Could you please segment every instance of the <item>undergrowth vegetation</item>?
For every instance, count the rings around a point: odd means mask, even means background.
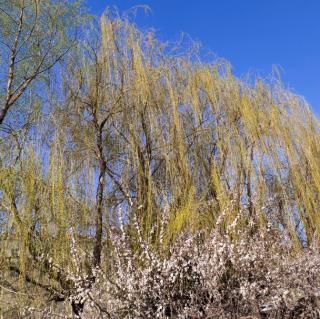
[[[139,250],[135,249],[122,224],[117,228],[110,228],[110,238],[113,255],[112,262],[109,266],[112,271],[105,271],[100,268],[91,269],[90,275],[78,266],[91,258],[85,252],[77,249],[76,239],[72,237],[70,262],[75,268],[61,269],[75,285],[69,297],[69,301],[73,301],[78,305],[83,305],[83,318],[225,318],[319,318],[319,288],[320,282],[319,265],[320,255],[318,246],[313,246],[294,254],[286,239],[280,231],[269,225],[257,233],[254,221],[246,228],[239,227],[240,222],[248,212],[242,211],[235,222],[222,231],[223,217],[218,220],[213,231],[207,234],[200,232],[194,234],[182,232],[169,249],[154,250],[151,245],[152,239],[146,240],[138,235]],[[59,318],[51,307],[29,308],[26,313],[40,314],[42,318]],[[136,230],[140,234],[141,230],[140,225],[135,223]],[[238,241],[233,239],[234,235],[239,236]],[[51,267],[60,267],[52,263]]]
[[[0,272],[0,314],[5,318],[237,318],[252,316],[256,318],[320,318],[319,236],[320,232],[320,146],[319,121],[302,98],[286,90],[278,79],[257,79],[249,83],[234,76],[226,61],[202,62],[195,47],[169,46],[159,42],[153,32],[139,30],[130,18],[109,10],[97,21],[86,17],[82,8],[59,1],[42,1],[24,0],[1,5],[0,22],[8,24],[14,19],[13,34],[2,34],[8,51],[0,60],[1,70],[9,68],[8,77],[1,76],[0,106],[2,111],[0,145]],[[40,50],[38,15],[59,25],[52,33],[53,42]],[[33,74],[26,65],[30,56],[40,60],[40,67]],[[66,25],[52,18],[61,8],[70,23]],[[72,43],[53,59],[57,48]],[[78,29],[76,40],[69,28]],[[23,15],[28,10],[28,24]],[[81,21],[70,18],[81,15]],[[43,49],[49,49],[42,60]],[[43,64],[48,55],[52,60]],[[63,37],[53,38],[63,31]]]

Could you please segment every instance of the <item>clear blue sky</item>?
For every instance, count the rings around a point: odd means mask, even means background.
[[[145,4],[151,7],[152,13],[146,16],[142,12],[136,17],[136,22],[141,28],[154,27],[160,39],[165,40],[177,40],[182,32],[188,33],[192,38],[201,42],[206,50],[214,52],[220,57],[225,58],[231,62],[235,75],[242,76],[249,72],[256,75],[266,76],[271,73],[273,64],[281,69],[283,82],[296,93],[304,96],[318,115],[320,115],[320,0],[184,0],[90,0],[86,2],[92,13],[100,14],[106,6],[116,6],[121,11],[126,10],[136,5]]]

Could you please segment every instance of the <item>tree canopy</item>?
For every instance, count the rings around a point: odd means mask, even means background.
[[[126,16],[107,10],[100,19],[89,17],[80,3],[67,1],[7,0],[0,1],[0,241],[0,289],[6,299],[12,290],[15,297],[12,305],[5,307],[0,303],[0,314],[16,309],[20,315],[27,306],[37,307],[45,303],[57,304],[68,301],[76,286],[63,270],[71,271],[79,267],[91,278],[97,266],[110,274],[114,267],[114,246],[111,233],[123,231],[133,252],[143,249],[142,241],[148,243],[150,251],[167,253],[183,233],[200,234],[203,241],[219,225],[219,232],[226,232],[236,220],[237,224],[231,235],[233,241],[241,240],[241,231],[249,229],[252,236],[269,227],[284,235],[292,252],[297,254],[318,241],[320,233],[320,155],[319,122],[304,99],[286,90],[278,79],[257,79],[247,82],[235,76],[229,63],[224,61],[201,62],[196,48],[170,47],[160,42],[152,31],[142,31]],[[72,262],[70,246],[74,239],[88,255],[80,266]],[[81,315],[83,304],[70,300],[74,314]],[[12,256],[10,247],[15,247],[17,256]]]

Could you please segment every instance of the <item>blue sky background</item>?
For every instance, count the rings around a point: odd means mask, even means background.
[[[305,97],[316,113],[320,116],[320,0],[201,0],[170,0],[86,0],[87,5],[94,14],[101,14],[106,6],[116,6],[121,12],[136,5],[147,4],[153,11],[146,16],[142,11],[136,16],[136,23],[143,28],[154,27],[160,39],[171,41],[179,39],[182,32],[189,34],[195,40],[199,40],[203,45],[206,51],[214,52],[217,56],[225,58],[231,62],[234,72],[238,76],[244,76],[248,73],[255,75],[266,76],[272,72],[272,65],[277,66],[281,72],[281,76],[286,86],[295,92]]]

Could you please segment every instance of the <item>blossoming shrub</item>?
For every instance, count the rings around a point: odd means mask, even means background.
[[[73,241],[72,255],[76,266],[73,273],[69,271],[69,278],[74,281],[74,289],[69,299],[74,311],[76,305],[85,307],[83,311],[76,312],[77,316],[84,318],[234,318],[320,318],[320,277],[319,268],[320,256],[317,246],[295,252],[292,245],[281,231],[270,227],[258,231],[253,223],[243,230],[237,229],[236,223],[223,232],[219,226],[209,234],[185,232],[179,236],[171,246],[155,249],[148,241],[143,239],[136,223],[139,249],[124,229],[112,228],[110,232],[110,259],[109,268],[104,270],[96,268],[89,274],[81,266],[83,260],[89,258],[76,249]],[[53,318],[55,314],[47,309],[30,309],[32,313],[40,312],[42,317]]]
[[[261,318],[310,318],[318,316],[320,279],[319,270],[319,252],[315,249],[310,249],[295,255],[288,249],[287,244],[279,233],[276,239],[275,233],[270,230],[253,234],[248,231],[239,233],[239,240],[233,240],[231,235],[221,235],[216,230],[202,242],[201,235],[183,234],[166,254],[154,253],[146,246],[139,257],[129,250],[118,251],[116,269],[110,280],[105,279],[96,298],[102,303],[112,318],[162,318],[166,317],[183,318],[235,318],[251,315]],[[137,266],[136,259],[145,265]]]

